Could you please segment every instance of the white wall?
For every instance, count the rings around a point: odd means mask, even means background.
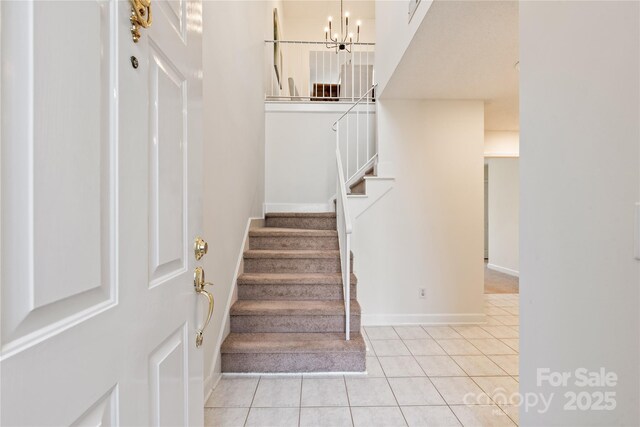
[[[342,115],[350,106],[349,104],[333,103],[311,104],[298,104],[267,103],[265,117],[266,140],[265,145],[265,212],[290,211],[332,211],[334,206],[328,202],[336,193],[336,171],[335,162],[336,134],[332,129],[332,123]],[[354,109],[347,119],[350,123],[351,143],[355,148],[355,125],[358,121],[361,126],[360,139],[366,140],[365,130],[368,124],[372,143],[374,140],[375,106]],[[351,150],[350,163],[350,172],[356,172],[354,150]],[[341,128],[341,136],[345,137],[346,121]],[[359,160],[364,165],[364,155]]]
[[[202,259],[207,279],[215,284],[210,290],[214,294],[216,305],[213,318],[204,338],[205,382],[205,395],[209,390],[219,370],[218,350],[219,340],[223,337],[226,320],[225,307],[233,288],[237,263],[241,252],[248,217],[261,217],[264,197],[264,40],[271,27],[272,2],[260,2],[204,1],[203,9],[204,166],[204,236],[209,244],[209,253]]]
[[[376,50],[375,79],[378,84],[378,93],[383,96],[385,87],[395,70],[432,3],[432,0],[422,0],[418,6],[410,23],[408,19],[409,2],[394,0],[376,0],[376,7]]]
[[[485,133],[485,157],[519,157],[519,131],[486,131]]]
[[[520,417],[522,425],[640,426],[640,309],[640,261],[634,259],[634,203],[640,199],[640,84],[640,4],[636,2],[520,2],[520,71],[521,275],[521,342],[520,385],[522,393],[556,393],[550,409],[544,413],[521,408]],[[618,375],[617,386],[605,388],[576,387],[572,376],[567,387],[537,386],[537,368],[573,372],[579,367],[614,372]],[[563,410],[567,390],[578,392],[613,391],[617,402],[614,410]]]
[[[519,275],[519,175],[518,158],[492,158],[487,159],[489,178],[488,187],[488,231],[489,253],[488,267],[515,276]]]
[[[355,221],[352,241],[355,260],[354,270],[358,277],[358,299],[363,309],[365,324],[452,322],[482,322],[483,264],[483,139],[484,113],[482,101],[448,101],[380,100],[378,104],[380,154],[384,146],[385,161],[393,165],[394,187]],[[426,288],[426,298],[419,299],[419,288]]]

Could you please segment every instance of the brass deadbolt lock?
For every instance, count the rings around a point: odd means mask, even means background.
[[[194,255],[196,260],[200,260],[208,251],[208,245],[206,241],[200,237],[199,236],[195,238],[194,245]]]

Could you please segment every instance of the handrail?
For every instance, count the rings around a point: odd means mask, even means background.
[[[351,220],[348,210],[346,189],[339,146],[336,149],[336,162],[338,173],[336,201],[336,221],[338,236],[343,290],[343,294],[345,313],[345,339],[350,341],[350,286],[351,270],[350,247],[350,241],[352,230]]]
[[[352,226],[350,216],[346,207],[347,205],[347,196],[345,183],[344,172],[342,165],[342,161],[340,151],[338,146],[336,149],[336,157],[338,173],[339,194],[336,195],[336,197],[340,197],[342,204],[344,207],[343,212],[346,234],[352,234]]]
[[[332,125],[332,129],[334,132],[337,131],[336,125],[337,125],[339,121],[343,118],[351,111],[370,93],[377,87],[377,83],[373,85],[372,85],[370,89],[362,95],[359,99],[355,101],[353,105],[342,114]]]
[[[327,44],[327,41],[307,41],[285,40],[265,40],[264,43],[273,43],[296,44]],[[347,44],[351,45],[370,46],[375,46],[375,43],[365,42],[348,42]]]

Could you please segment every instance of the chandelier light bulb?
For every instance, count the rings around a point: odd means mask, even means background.
[[[339,35],[338,37],[338,33],[334,33],[334,38],[337,39],[338,39]]]
[[[360,20],[357,21],[357,25],[359,28],[362,24]]]
[[[347,17],[347,19],[350,15],[351,14],[347,11],[346,13],[345,11],[345,17]]]
[[[325,27],[324,30],[325,33],[328,33],[329,32],[329,28],[327,27]]]
[[[332,22],[332,16],[329,16],[328,19],[329,22]]]

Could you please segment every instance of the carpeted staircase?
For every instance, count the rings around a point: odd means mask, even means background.
[[[351,275],[351,340],[345,341],[345,315],[335,213],[274,213],[267,214],[264,228],[250,229],[249,234],[249,250],[244,253],[244,271],[238,279],[238,299],[231,308],[231,331],[221,347],[222,361],[222,372],[252,373],[313,372],[365,372],[365,343],[360,333],[360,307],[356,299],[357,278]]]

